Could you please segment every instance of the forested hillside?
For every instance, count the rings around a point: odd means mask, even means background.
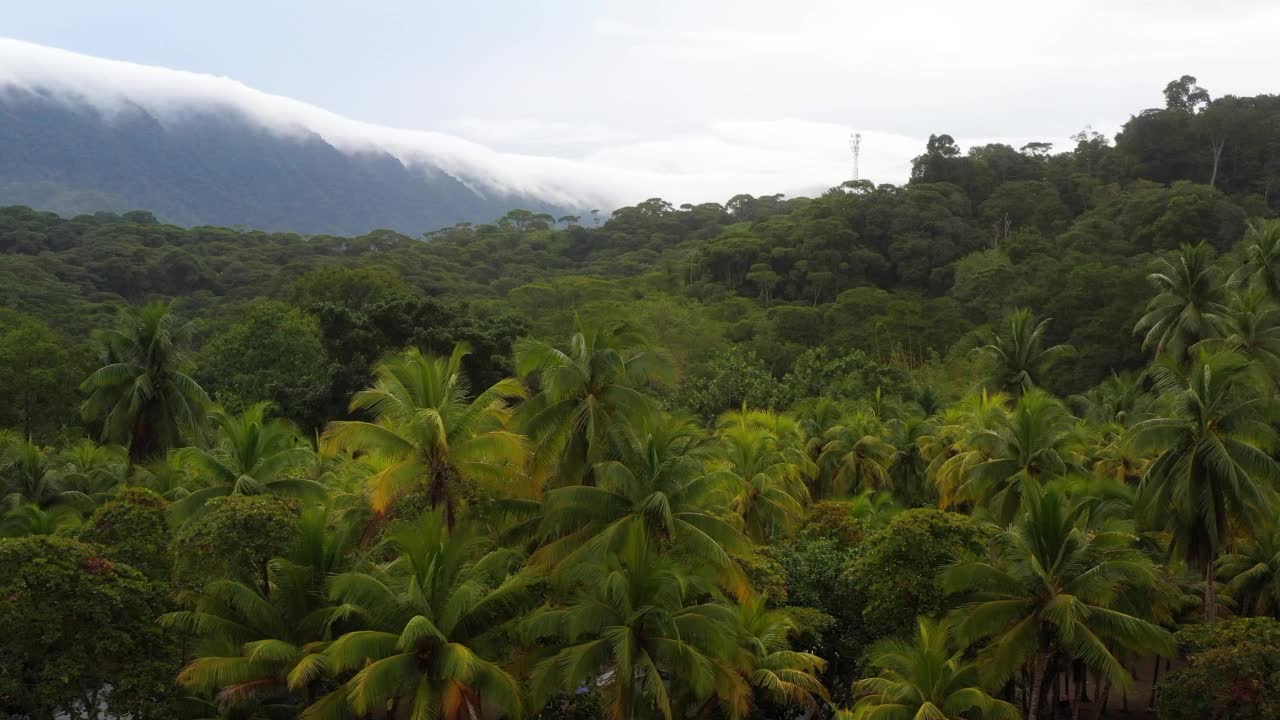
[[[554,205],[546,199],[475,187],[427,162],[405,163],[384,151],[341,151],[316,133],[283,132],[263,125],[240,110],[213,103],[186,108],[178,119],[157,117],[136,104],[109,112],[53,89],[35,93],[0,85],[0,204],[22,204],[66,214],[145,208],[167,221],[186,226],[215,223],[258,229],[359,233],[377,227],[411,229],[491,217],[514,204]]]
[[[723,204],[674,206],[658,198],[596,218],[513,210],[490,224],[461,224],[415,238],[389,231],[344,237],[163,225],[147,210],[66,218],[21,207],[0,208],[0,552],[0,712],[29,717],[238,718],[651,718],[1114,717],[1152,705],[1159,718],[1273,718],[1280,714],[1280,433],[1280,97],[1218,98],[1184,77],[1166,87],[1167,107],[1134,115],[1114,141],[1085,130],[1058,154],[1047,143],[960,149],[948,135],[931,136],[907,186],[849,183],[815,198],[735,196]]]

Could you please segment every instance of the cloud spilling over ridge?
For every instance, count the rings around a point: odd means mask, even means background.
[[[301,135],[314,132],[339,150],[350,153],[381,151],[395,156],[407,166],[426,165],[443,170],[480,192],[531,196],[565,206],[611,208],[654,197],[683,202],[723,201],[735,193],[809,195],[848,179],[852,170],[847,126],[787,118],[769,121],[711,121],[699,130],[674,136],[639,138],[619,134],[585,156],[572,159],[500,152],[481,144],[440,132],[398,129],[362,122],[286,97],[261,92],[229,78],[98,58],[0,37],[0,88],[16,88],[89,104],[107,116],[139,106],[163,123],[181,122],[185,114],[210,110],[239,112],[273,133]],[[902,182],[909,172],[909,159],[923,148],[921,139],[863,130],[862,176],[879,181]],[[515,118],[508,124],[492,121],[478,126],[481,137],[501,138],[504,133],[536,133],[540,125]]]

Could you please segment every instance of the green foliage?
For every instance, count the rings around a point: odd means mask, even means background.
[[[705,369],[697,375],[687,379],[679,394],[679,404],[705,419],[715,417],[724,412],[744,407],[772,409],[781,405],[782,387],[753,352],[731,345],[728,349],[715,353],[708,359]]]
[[[74,416],[76,401],[75,388],[84,375],[82,352],[38,319],[6,309],[0,309],[0,427],[20,428],[24,435],[46,438]]]
[[[261,401],[271,402],[283,415],[303,427],[319,428],[324,420],[322,415],[330,390],[330,369],[315,319],[283,303],[257,299],[238,308],[233,321],[211,336],[200,352],[198,377],[206,390],[228,410],[239,411]]]
[[[861,350],[838,356],[829,348],[818,346],[805,351],[797,357],[788,373],[783,377],[782,384],[787,397],[782,404],[789,405],[804,398],[825,397],[852,400],[864,400],[879,392],[887,396],[903,395],[909,385],[909,376],[899,368],[873,361]]]
[[[1235,618],[1212,624],[1199,624],[1187,625],[1174,633],[1173,639],[1181,655],[1189,656],[1215,649],[1235,647],[1247,643],[1256,643],[1273,647],[1280,647],[1280,620],[1268,617],[1252,617],[1250,618]]]
[[[946,567],[985,552],[987,535],[973,520],[963,515],[928,509],[915,509],[898,514],[884,529],[869,536],[855,551],[840,577],[835,592],[845,600],[841,615],[849,632],[859,640],[864,649],[881,638],[908,633],[917,617],[935,615],[944,609],[947,594],[940,581],[940,572]]]
[[[1169,107],[1132,118],[1117,145],[1086,131],[1062,154],[1041,143],[960,148],[950,136],[933,135],[905,187],[852,182],[814,198],[751,197],[677,208],[657,198],[587,221],[516,209],[491,224],[451,226],[420,241],[385,230],[350,239],[160,225],[149,212],[62,218],[21,208],[0,208],[0,305],[0,378],[0,534],[26,538],[0,542],[0,590],[36,578],[47,593],[0,592],[0,619],[19,639],[0,645],[3,709],[47,719],[49,704],[109,686],[117,709],[166,717],[516,716],[757,718],[829,713],[860,680],[861,714],[897,714],[903,704],[933,718],[1006,714],[994,697],[1006,692],[1035,717],[1054,676],[1080,665],[1123,688],[1126,662],[1170,650],[1163,630],[1197,612],[1191,592],[1204,589],[1205,619],[1213,620],[1218,587],[1235,615],[1274,615],[1279,595],[1272,395],[1280,370],[1275,177],[1261,130],[1277,111],[1269,97],[1211,101],[1187,77],[1169,85]],[[1161,713],[1272,713],[1273,629],[1254,621],[1182,631],[1190,662],[1159,687]],[[88,333],[114,316],[78,427],[70,408]],[[163,632],[180,630],[189,664],[178,673]],[[21,677],[49,674],[47,685],[11,682],[8,658],[21,656]],[[178,712],[167,704],[175,673],[193,706]],[[172,567],[179,610],[164,607]],[[206,407],[205,387],[225,406]]]
[[[177,668],[177,655],[171,640],[154,621],[165,606],[165,590],[126,564],[109,561],[106,549],[64,538],[43,537],[0,541],[0,627],[5,627],[5,639],[0,648],[0,706],[10,712],[41,718],[53,717],[56,709],[77,704],[93,706],[104,703],[110,712],[157,719],[172,717],[169,703],[174,699],[172,679]]]
[[[808,511],[803,522],[797,530],[797,535],[800,541],[813,540],[828,540],[850,549],[861,543],[866,533],[863,525],[857,516],[857,510],[851,502],[840,500],[824,500],[813,505]]]
[[[106,556],[114,562],[130,565],[152,580],[167,581],[171,575],[173,562],[171,552],[173,538],[167,515],[168,503],[157,494],[138,487],[122,487],[94,511],[78,535],[82,541],[102,547]]]
[[[271,559],[286,552],[298,540],[299,506],[295,501],[264,495],[231,495],[209,500],[203,513],[184,525],[177,533],[174,544],[176,555],[176,577],[180,582],[201,584],[218,576],[243,580],[260,588],[268,587],[267,567]]]
[[[1280,714],[1280,624],[1268,617],[1225,621],[1208,626],[1190,626],[1176,633],[1174,638],[1182,652],[1188,655],[1187,664],[1162,678],[1156,689],[1156,713],[1161,720],[1190,720],[1195,717],[1215,720],[1248,720],[1274,717]]]

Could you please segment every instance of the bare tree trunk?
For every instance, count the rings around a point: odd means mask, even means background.
[[[1212,189],[1215,185],[1216,177],[1218,173],[1221,155],[1223,151],[1225,140],[1212,141],[1213,157],[1213,163],[1211,177],[1208,184]]]

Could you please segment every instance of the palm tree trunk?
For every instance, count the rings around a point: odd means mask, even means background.
[[[140,412],[131,429],[128,451],[129,467],[140,464],[145,460],[148,453],[148,440],[146,436],[147,428],[144,415]]]
[[[1101,689],[1096,696],[1097,699],[1096,704],[1097,709],[1094,715],[1095,720],[1101,720],[1108,707],[1112,685],[1112,680],[1108,677],[1102,680]]]
[[[1216,622],[1217,611],[1216,602],[1216,583],[1215,564],[1212,557],[1205,563],[1204,614],[1206,624]]]
[[[452,470],[447,464],[432,460],[431,467],[431,477],[428,488],[428,499],[432,509],[441,511],[446,529],[452,530],[454,526],[454,499],[451,492]]]
[[[1027,720],[1037,720],[1042,702],[1042,690],[1045,686],[1044,682],[1044,676],[1048,671],[1049,661],[1047,656],[1037,655],[1031,667],[1031,683],[1027,697],[1028,701],[1026,709]]]
[[[1160,664],[1161,658],[1157,655],[1154,659],[1153,675],[1151,685],[1151,691],[1148,702],[1148,707],[1154,706],[1155,694],[1155,688],[1159,681],[1160,671]]]

